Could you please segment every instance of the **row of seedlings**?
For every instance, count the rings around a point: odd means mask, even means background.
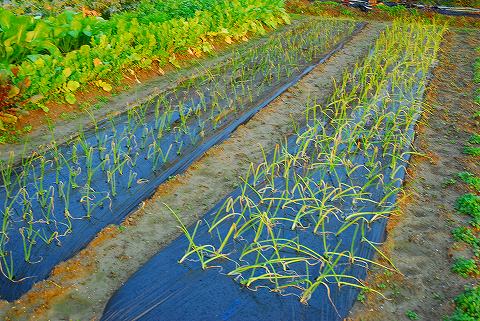
[[[1,292],[4,298],[11,299],[21,294],[16,289],[23,286],[27,289],[38,279],[46,277],[55,264],[67,258],[89,241],[102,228],[111,223],[118,223],[157,186],[184,167],[213,143],[219,134],[228,130],[244,115],[252,112],[271,91],[288,82],[304,68],[316,62],[341,39],[353,32],[357,24],[351,21],[307,19],[283,34],[270,36],[262,47],[252,47],[246,51],[234,51],[228,63],[210,68],[199,68],[197,78],[186,80],[173,90],[118,117],[98,122],[92,116],[93,128],[87,131],[81,130],[79,135],[67,144],[58,144],[53,137],[48,151],[23,158],[19,167],[14,162],[14,155],[0,166],[1,179],[0,196],[4,201],[0,210],[3,216],[0,244]],[[40,263],[43,267],[36,267],[35,279],[30,279],[30,270],[33,263]],[[76,228],[82,233],[77,238],[69,237]],[[69,248],[57,252],[53,244]],[[10,281],[16,281],[15,286],[10,286]]]
[[[438,26],[396,20],[379,38],[367,58],[350,73],[345,73],[342,83],[336,87],[329,104],[321,106],[312,101],[307,107],[305,115],[308,126],[277,148],[258,166],[252,166],[243,178],[243,184],[190,230],[181,225],[190,243],[180,262],[192,261],[199,262],[201,268],[220,267],[221,272],[237,280],[243,285],[254,290],[265,288],[283,295],[294,295],[299,297],[300,302],[319,305],[322,309],[326,300],[336,303],[355,300],[359,289],[370,290],[362,280],[369,266],[378,265],[386,269],[396,270],[394,266],[385,266],[371,260],[375,253],[388,260],[378,246],[383,240],[386,220],[395,207],[396,196],[400,189],[411,150],[415,124],[422,111],[422,100],[430,69],[435,60],[444,29]],[[341,311],[334,308],[332,318],[340,314],[344,317],[348,311]]]

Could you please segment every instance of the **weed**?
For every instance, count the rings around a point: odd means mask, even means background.
[[[442,183],[442,188],[446,188],[456,184],[456,180],[453,178],[449,178],[451,179],[445,179]]]
[[[463,150],[463,153],[470,156],[476,156],[474,157],[480,156],[480,147],[470,146],[465,146]]]
[[[405,316],[411,320],[420,320],[420,319],[419,315],[415,312],[411,310],[409,310],[405,312]]]
[[[357,300],[363,304],[366,302],[366,296],[364,291],[361,291],[358,295]]]
[[[480,145],[480,134],[474,134],[469,138],[468,142],[471,144],[473,144]]]

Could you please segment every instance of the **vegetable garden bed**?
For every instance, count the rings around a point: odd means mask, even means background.
[[[52,148],[45,153],[26,157],[16,167],[13,160],[2,164],[3,221],[1,251],[3,276],[0,280],[0,292],[3,299],[14,300],[24,293],[36,282],[45,278],[56,264],[70,257],[83,247],[105,226],[122,221],[139,203],[150,195],[158,185],[185,168],[214,144],[224,139],[238,126],[299,79],[305,73],[340,47],[354,31],[362,26],[351,21],[339,21],[310,19],[285,34],[271,37],[263,48],[253,48],[246,53],[237,54],[226,64],[199,71],[199,76],[185,81],[177,88],[153,99],[150,103],[130,110],[125,114],[98,123],[94,120],[95,127],[68,143],[59,145],[52,141]]]
[[[219,40],[229,43],[246,39],[253,34],[265,34],[267,28],[274,28],[289,21],[289,16],[285,13],[282,0],[264,0],[260,1],[244,0],[229,1],[189,0],[180,7],[176,0],[152,2],[141,1],[136,9],[114,14],[108,20],[67,10],[58,15],[45,17],[17,14],[0,7],[0,134],[0,143],[8,142],[6,132],[13,131],[18,118],[29,110],[42,109],[49,112],[49,102],[54,101],[76,104],[79,91],[94,87],[109,93],[127,77],[137,79],[136,72],[152,68],[162,73],[166,64],[180,67],[179,56],[186,55],[197,57],[213,51],[215,42]]]
[[[395,206],[411,152],[410,147],[414,137],[414,127],[422,111],[422,100],[430,69],[434,63],[442,35],[441,27],[396,22],[379,40],[364,63],[344,78],[327,106],[310,105],[305,115],[308,126],[289,139],[258,166],[252,166],[243,180],[243,184],[205,216],[205,220],[188,229],[181,225],[186,236],[178,239],[152,259],[129,280],[112,298],[106,308],[103,320],[149,319],[154,315],[167,315],[179,320],[265,320],[269,319],[314,320],[344,320],[361,289],[375,291],[362,282],[369,267],[374,264],[395,271],[395,266],[382,266],[372,261],[374,253],[388,260],[378,247],[384,237],[386,220]],[[181,258],[182,247],[187,253]],[[204,304],[207,296],[210,304]]]
[[[478,208],[479,202],[478,135],[478,18],[452,16],[383,3],[364,13],[339,3],[297,0],[63,0],[5,0],[0,11],[0,196],[0,318],[7,320],[270,320],[372,320],[454,319],[478,316],[475,299],[478,292]],[[464,285],[474,285],[457,297]]]

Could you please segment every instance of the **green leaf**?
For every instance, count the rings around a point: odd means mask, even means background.
[[[67,79],[72,73],[71,68],[68,67],[63,70],[63,74]]]
[[[76,81],[70,80],[69,82],[68,80],[67,86],[68,90],[72,91],[70,92],[75,92],[80,86],[80,84]]]
[[[105,91],[109,92],[113,89],[111,85],[107,83],[103,83],[102,87],[104,91]]]
[[[101,87],[104,91],[109,92],[113,89],[112,85],[108,83],[101,80],[98,80],[96,83],[98,87]]]
[[[43,104],[36,104],[46,113],[50,112],[49,111],[49,108]]]
[[[76,103],[76,98],[74,94],[69,92],[65,94],[65,101],[70,104],[72,105]]]
[[[90,25],[87,25],[82,31],[86,36],[91,37],[93,33],[92,34],[92,29]]]

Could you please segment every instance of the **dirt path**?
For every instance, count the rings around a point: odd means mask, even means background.
[[[480,46],[480,31],[464,31],[453,31],[447,34],[433,79],[427,92],[426,104],[431,107],[431,114],[423,117],[423,123],[419,126],[415,145],[416,149],[429,157],[413,156],[403,197],[397,217],[392,218],[389,224],[389,233],[385,249],[404,276],[373,273],[369,281],[384,293],[390,300],[368,298],[365,305],[358,303],[355,307],[353,320],[369,321],[404,320],[413,320],[405,315],[410,311],[417,313],[420,320],[436,321],[451,313],[453,308],[452,299],[462,291],[465,285],[472,283],[473,279],[466,280],[450,271],[453,259],[466,251],[462,245],[454,243],[451,234],[451,229],[469,220],[454,211],[455,200],[467,190],[459,184],[449,186],[448,180],[455,177],[459,172],[467,170],[480,175],[480,162],[462,154],[463,145],[473,132],[479,132],[479,124],[474,122],[472,115],[479,107],[473,103],[473,72],[472,67],[475,57],[474,48]]]
[[[333,89],[333,77],[338,83],[345,69],[352,69],[356,61],[365,55],[371,45],[385,25],[377,22],[369,25],[340,51],[332,57],[324,64],[319,66],[297,84],[261,111],[250,121],[235,132],[227,141],[211,149],[183,175],[174,178],[160,187],[152,199],[144,203],[139,211],[131,215],[121,228],[113,226],[106,229],[84,250],[72,259],[58,266],[49,279],[34,286],[32,290],[12,305],[5,303],[0,308],[6,320],[96,320],[100,317],[105,304],[114,291],[133,273],[152,256],[180,233],[175,222],[163,204],[167,203],[178,213],[186,224],[191,224],[216,203],[239,182],[239,176],[245,172],[251,162],[258,163],[262,160],[262,148],[270,150],[292,131],[292,119],[298,120],[302,119],[305,103],[313,96],[318,97],[319,101],[328,99]]]

